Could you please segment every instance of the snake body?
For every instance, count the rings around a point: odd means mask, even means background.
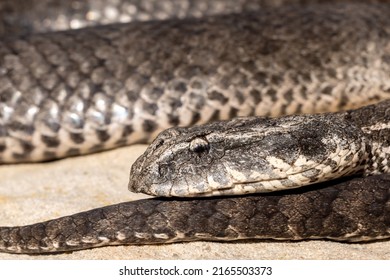
[[[71,251],[109,245],[138,245],[207,240],[218,241],[228,241],[244,239],[271,239],[284,240],[327,239],[341,241],[363,241],[389,238],[390,220],[390,176],[386,174],[364,178],[359,178],[344,182],[321,184],[315,189],[260,196],[242,196],[226,198],[188,199],[175,200],[171,199],[151,199],[134,201],[105,207],[41,223],[22,227],[0,228],[0,251],[12,253],[41,253]]]
[[[0,148],[0,162],[7,163],[49,160],[92,152],[140,142],[150,142],[164,129],[174,126],[189,126],[239,116],[296,114],[342,110],[358,107],[388,98],[390,86],[389,42],[390,10],[389,5],[363,5],[350,5],[293,7],[194,19],[142,22],[89,28],[75,31],[41,34],[3,40],[0,44],[1,85]]]
[[[375,175],[370,177],[336,182],[329,181],[312,187],[265,195],[199,199],[161,199],[143,200],[105,207],[46,222],[20,227],[0,227],[0,251],[15,253],[38,253],[68,251],[116,244],[148,244],[200,240],[275,239],[299,240],[323,238],[346,241],[362,241],[390,238],[389,197],[390,184],[388,175],[377,175],[389,171],[389,145],[390,39],[390,4],[345,4],[294,6],[206,17],[130,23],[43,34],[24,35],[4,38],[0,43],[0,163],[43,161],[93,152],[141,142],[150,142],[163,130],[173,126],[192,126],[220,120],[256,115],[269,116],[350,110],[346,112],[271,118],[246,118],[197,126],[191,129],[173,128],[162,133],[132,168],[130,188],[162,195],[185,195],[191,187],[196,193],[219,194],[233,194],[255,192],[251,183],[258,182],[257,174],[249,173],[249,166],[259,166],[268,172],[258,175],[267,181],[278,180],[279,186],[298,187],[289,175],[296,175],[310,184],[348,175]],[[221,190],[221,186],[238,185],[239,191]],[[272,189],[277,185],[259,183],[264,190]],[[204,175],[204,169],[216,171],[215,175]],[[244,157],[238,165],[234,158],[239,154]],[[159,189],[155,183],[161,183],[165,189]],[[281,138],[281,148],[274,147]],[[178,191],[173,188],[174,183],[179,185]],[[386,101],[365,107],[382,100]]]

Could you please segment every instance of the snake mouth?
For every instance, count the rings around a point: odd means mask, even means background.
[[[309,166],[305,160],[306,166],[302,165],[296,165],[286,170],[278,169],[278,166],[273,166],[273,172],[263,173],[253,171],[250,175],[239,172],[225,165],[225,176],[229,177],[225,184],[219,180],[214,181],[213,175],[208,175],[207,179],[196,181],[192,184],[185,180],[179,184],[169,184],[169,180],[161,181],[148,187],[143,185],[141,188],[137,182],[133,182],[137,188],[137,192],[143,192],[153,196],[176,197],[199,197],[222,196],[231,196],[256,193],[265,193],[297,188],[322,182],[328,180],[332,180],[356,171],[360,164],[341,164],[343,160],[349,154],[345,154],[331,157],[316,163],[312,161]]]
[[[320,182],[330,177],[323,173],[323,163],[318,163],[309,168],[300,170],[294,173],[287,174],[277,177],[274,173],[272,178],[265,178],[263,177],[270,176],[265,174],[262,175],[258,174],[255,179],[238,179],[233,177],[234,172],[230,172],[225,176],[230,176],[232,180],[227,184],[221,184],[210,180],[211,176],[204,182],[203,187],[196,186],[196,183],[190,184],[188,183],[175,185],[169,184],[170,181],[166,179],[150,185],[140,184],[133,179],[133,184],[132,191],[138,192],[142,192],[149,195],[161,197],[201,197],[239,195],[255,193],[265,193],[282,190],[296,188],[303,186]],[[261,176],[264,178],[258,178]]]
[[[249,194],[258,193],[267,193],[277,191],[282,191],[288,189],[298,188],[302,186],[316,183],[318,182],[313,182],[302,185],[292,184],[284,184],[289,181],[289,178],[281,178],[279,179],[266,180],[258,181],[254,181],[239,183],[235,183],[231,186],[212,190],[198,193],[192,193],[185,196],[188,197],[201,197],[224,196],[232,196]]]
[[[288,189],[292,189],[321,182],[327,180],[334,179],[337,177],[331,172],[323,172],[323,164],[321,163],[309,168],[298,172],[275,178],[256,180],[250,180],[243,182],[235,182],[228,186],[220,186],[214,189],[210,189],[202,192],[192,193],[185,196],[192,197],[230,196],[258,193],[265,193],[277,191],[282,191]]]

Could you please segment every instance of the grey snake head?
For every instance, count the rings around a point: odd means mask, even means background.
[[[366,146],[360,129],[347,121],[340,115],[324,115],[290,116],[277,119],[255,117],[214,123],[188,128],[171,128],[161,133],[144,153],[132,166],[129,185],[129,190],[157,196],[200,196],[233,195],[272,191],[298,187],[336,178],[358,172],[364,162]]]

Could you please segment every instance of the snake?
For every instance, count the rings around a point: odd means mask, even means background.
[[[0,160],[3,164],[54,160],[69,156],[77,156],[137,143],[151,143],[146,152],[131,167],[129,189],[159,196],[177,196],[181,198],[156,198],[122,203],[26,226],[0,227],[0,252],[32,254],[71,251],[109,245],[154,244],[202,240],[229,241],[244,239],[266,239],[289,240],[320,239],[355,242],[390,238],[389,188],[390,82],[390,6],[386,3],[317,3],[245,10],[238,7],[251,1],[238,1],[233,10],[204,16],[175,17],[89,27],[73,30],[15,34],[3,37],[0,43]]]

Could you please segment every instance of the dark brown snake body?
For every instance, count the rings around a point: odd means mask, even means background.
[[[200,240],[279,239],[285,240],[326,239],[352,242],[390,238],[390,179],[388,175],[390,146],[389,138],[390,54],[390,5],[386,2],[298,5],[263,9],[245,8],[250,1],[239,1],[242,6],[225,14],[195,18],[127,23],[69,31],[27,35],[22,25],[20,35],[3,38],[0,43],[0,163],[42,161],[94,152],[140,142],[151,142],[162,130],[174,126],[191,126],[219,120],[252,115],[273,116],[354,109],[369,104],[378,104],[345,113],[288,117],[277,119],[245,119],[217,124],[239,132],[238,136],[225,134],[212,125],[196,127],[180,139],[183,129],[172,129],[160,135],[134,167],[130,187],[135,190],[153,188],[157,181],[168,187],[170,195],[187,195],[182,189],[205,190],[205,181],[214,186],[228,185],[238,178],[245,177],[254,182],[253,172],[248,169],[264,161],[262,168],[268,172],[266,181],[280,178],[287,164],[296,165],[288,175],[298,175],[296,167],[302,168],[306,180],[314,183],[335,178],[328,175],[317,181],[319,169],[343,175],[375,175],[370,177],[326,182],[303,188],[262,195],[199,199],[149,199],[109,206],[29,226],[0,228],[0,251],[12,253],[40,253],[70,251],[108,245],[129,244],[153,244]],[[254,149],[242,152],[241,164],[222,161],[237,146],[249,146],[263,142],[266,152],[260,158]],[[207,175],[205,180],[192,180],[179,174],[198,174],[197,164],[207,169],[229,170],[233,173],[226,177]],[[275,132],[273,139],[284,139],[285,154],[265,137]],[[295,131],[281,137],[277,129],[285,131],[297,126],[308,135]],[[239,129],[256,122],[261,123],[261,129],[252,126],[249,135]],[[297,178],[278,180],[277,184],[290,186]],[[240,191],[222,193],[227,195],[251,192],[241,185]],[[316,171],[311,168],[309,163],[318,159],[321,164]],[[213,151],[215,138],[222,148]],[[177,183],[182,187],[176,194],[172,187]],[[162,156],[160,165],[153,164],[161,159],[154,158],[155,153]],[[324,131],[337,132],[325,139]],[[179,146],[167,149],[170,140]],[[254,138],[264,126],[270,128]],[[179,165],[188,168],[176,174]],[[299,150],[308,158],[292,153]],[[334,155],[328,161],[326,154]],[[187,159],[188,154],[195,165]]]
[[[256,196],[198,199],[151,199],[129,202],[105,207],[29,226],[0,229],[2,251],[13,253],[39,253],[77,250],[109,245],[131,244],[136,245],[206,240],[223,241],[246,239],[274,239],[283,240],[328,239],[340,241],[361,241],[388,238],[390,225],[390,176],[382,175],[336,183],[319,184],[317,189]]]

